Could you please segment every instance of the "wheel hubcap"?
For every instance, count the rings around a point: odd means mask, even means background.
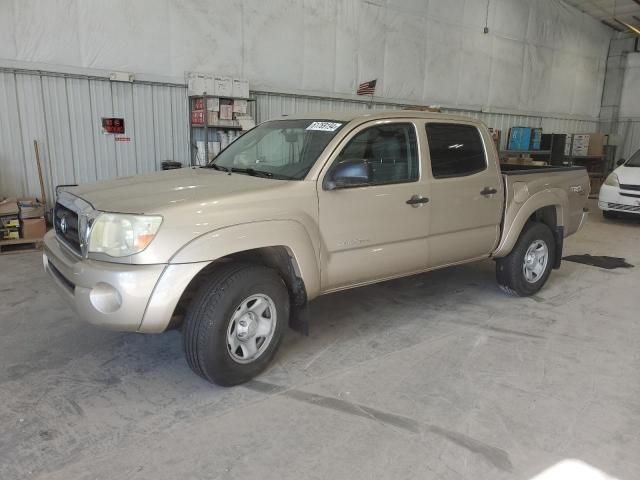
[[[526,281],[530,283],[536,283],[543,276],[546,269],[549,257],[548,245],[542,240],[535,240],[529,247],[524,257],[523,269],[523,273]]]
[[[265,352],[272,340],[275,330],[277,319],[275,304],[269,296],[262,294],[255,294],[243,300],[235,310],[229,323],[227,334],[227,345],[229,354],[234,361],[245,364],[256,360]]]

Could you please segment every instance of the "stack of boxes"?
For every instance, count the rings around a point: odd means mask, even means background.
[[[0,234],[1,232],[0,240],[16,240],[20,238],[20,233],[19,210],[17,202],[13,199],[8,199],[0,202]]]
[[[0,224],[1,240],[9,240],[28,239],[38,240],[42,238],[46,232],[46,224],[44,216],[45,210],[44,205],[40,203],[34,198],[25,198],[17,199],[13,198],[4,200],[0,202]]]

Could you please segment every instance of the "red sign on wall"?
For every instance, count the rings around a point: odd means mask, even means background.
[[[102,128],[104,134],[125,134],[125,124],[123,118],[107,117],[102,117]]]

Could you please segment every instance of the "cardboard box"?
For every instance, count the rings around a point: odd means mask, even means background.
[[[28,239],[37,239],[41,238],[45,235],[46,231],[46,223],[44,218],[35,218],[33,219],[27,219],[23,220],[22,224],[22,228],[23,238]]]
[[[239,113],[246,114],[247,112],[248,104],[247,100],[234,99],[233,104],[233,112],[235,113]]]
[[[207,114],[207,124],[210,125],[214,125],[218,123],[218,112],[216,111],[208,111]]]
[[[604,155],[604,148],[607,144],[608,136],[602,133],[594,133],[590,134],[588,150],[588,155],[593,156],[600,156]]]
[[[18,204],[20,212],[20,219],[35,218],[44,217],[45,213],[45,208],[44,204],[40,203],[36,198],[32,197],[33,198],[22,198],[18,199]]]
[[[195,110],[191,112],[191,123],[195,125],[203,125],[204,123],[204,110]]]
[[[13,214],[11,215],[6,215],[0,216],[0,227],[4,229],[9,229],[16,228],[16,229],[20,227],[20,222],[18,214]]]
[[[245,98],[249,98],[249,84],[248,80],[237,78],[233,78],[232,95],[234,97]]]
[[[19,209],[17,201],[15,198],[8,198],[0,201],[0,216],[9,215],[19,215]]]
[[[198,98],[194,98],[193,101],[193,110],[204,110],[204,98],[200,97]]]
[[[232,120],[233,118],[233,106],[231,101],[227,102],[221,102],[219,116],[220,120]]]
[[[218,112],[220,103],[219,100],[221,100],[217,97],[213,97],[215,98],[208,98],[207,101],[207,110],[210,111]]]
[[[233,81],[231,77],[227,77],[215,76],[214,79],[214,90],[213,94],[217,96],[224,97],[233,97]]]
[[[20,238],[19,232],[18,228],[14,230],[3,230],[1,231],[2,235],[2,240],[16,240]]]
[[[188,96],[193,96],[206,94],[214,94],[214,75],[207,73],[189,72],[186,74],[188,90]]]

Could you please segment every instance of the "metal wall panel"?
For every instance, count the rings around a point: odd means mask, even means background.
[[[171,96],[170,87],[164,86],[159,86],[152,89],[154,117],[155,151],[155,163],[157,167],[162,161],[173,159],[173,142],[172,111]]]
[[[144,84],[133,84],[133,103],[134,115],[133,119],[135,124],[140,127],[144,124],[145,128],[138,128],[134,142],[136,150],[136,166],[138,174],[156,171],[155,138],[154,119],[152,86]]]
[[[80,184],[97,181],[96,156],[94,144],[94,130],[99,129],[99,125],[92,119],[92,112],[90,106],[90,83],[89,79],[67,78],[66,80],[70,130],[75,182]]]
[[[42,77],[42,90],[45,119],[47,152],[49,152],[48,163],[49,174],[46,179],[48,198],[54,191],[56,185],[67,183],[76,183],[74,168],[68,106],[65,78],[57,77]]]
[[[628,119],[621,119],[618,125],[618,134],[622,144],[618,145],[616,157],[628,159],[635,152],[640,149],[640,120]]]
[[[116,158],[116,166],[117,176],[128,176],[137,174],[135,142],[137,138],[136,131],[136,122],[129,120],[134,118],[133,105],[133,84],[116,82],[111,84],[112,102],[113,115],[116,117],[121,117],[125,119],[125,135],[119,136],[124,141],[113,141],[114,145]]]
[[[279,117],[285,114],[291,115],[297,113],[332,111],[353,111],[384,110],[404,108],[409,105],[369,102],[365,100],[361,101],[334,99],[325,99],[313,97],[256,92],[255,96],[257,101],[257,122]],[[505,114],[443,109],[443,112],[464,116],[481,120],[490,127],[502,130],[501,147],[505,149],[509,127],[522,126],[542,128],[547,133],[585,133],[597,131],[597,122],[581,120]]]
[[[10,179],[15,186],[24,185],[20,190],[14,191],[15,195],[27,195],[40,196],[40,188],[33,142],[38,141],[42,168],[45,179],[50,177],[48,144],[46,131],[41,78],[36,76],[19,74],[15,76],[16,82],[18,112],[10,112],[13,121],[20,121],[22,150],[24,153],[22,157],[10,157],[8,161],[23,165],[23,178],[14,178]],[[1,151],[6,151],[11,145],[2,145]],[[45,186],[50,184],[45,180]]]
[[[188,99],[186,89],[174,88],[170,88],[172,114],[173,144],[173,152],[172,159],[189,159],[189,144]]]
[[[174,160],[188,164],[188,112],[186,88],[180,85],[112,83],[105,79],[84,76],[0,70],[0,121],[3,127],[0,131],[0,195],[21,196],[41,196],[32,141],[37,140],[39,144],[47,197],[53,200],[55,186],[61,184],[83,183],[157,171],[162,160]],[[101,121],[102,116],[121,116],[125,118],[126,137],[130,140],[116,142],[114,136],[102,134]]]
[[[15,195],[25,190],[24,164],[20,128],[20,123],[13,113],[18,111],[16,82],[13,74],[0,73],[0,126],[0,144],[7,147],[0,150],[0,194]]]

